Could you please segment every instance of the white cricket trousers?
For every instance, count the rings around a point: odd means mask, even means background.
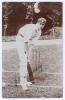
[[[19,62],[20,68],[19,67],[20,77],[20,84],[23,85],[27,83],[27,73],[28,75],[27,66],[27,55],[25,53],[25,47],[24,38],[22,37],[18,34],[16,37],[16,44],[19,57],[20,63]]]

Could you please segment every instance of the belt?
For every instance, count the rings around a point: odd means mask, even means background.
[[[24,38],[24,37],[21,33],[20,36]]]

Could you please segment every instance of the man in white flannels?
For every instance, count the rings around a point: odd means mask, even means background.
[[[27,90],[28,89],[28,85],[29,87],[32,83],[33,82],[28,82],[27,79],[28,70],[27,67],[27,62],[29,62],[28,56],[30,52],[29,53],[30,48],[30,46],[28,50],[27,46],[28,47],[30,43],[31,45],[33,40],[34,41],[38,40],[41,34],[41,30],[44,28],[46,21],[46,19],[42,17],[40,18],[39,18],[36,24],[27,24],[25,25],[21,28],[20,28],[16,37],[16,44],[17,48],[20,61],[20,83],[23,89],[23,90]]]

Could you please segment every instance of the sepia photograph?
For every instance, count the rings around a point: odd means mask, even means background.
[[[2,98],[63,98],[63,3],[61,2],[2,2]]]

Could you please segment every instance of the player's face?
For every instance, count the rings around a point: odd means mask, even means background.
[[[41,24],[40,25],[42,30],[44,28],[45,24],[45,23]]]

